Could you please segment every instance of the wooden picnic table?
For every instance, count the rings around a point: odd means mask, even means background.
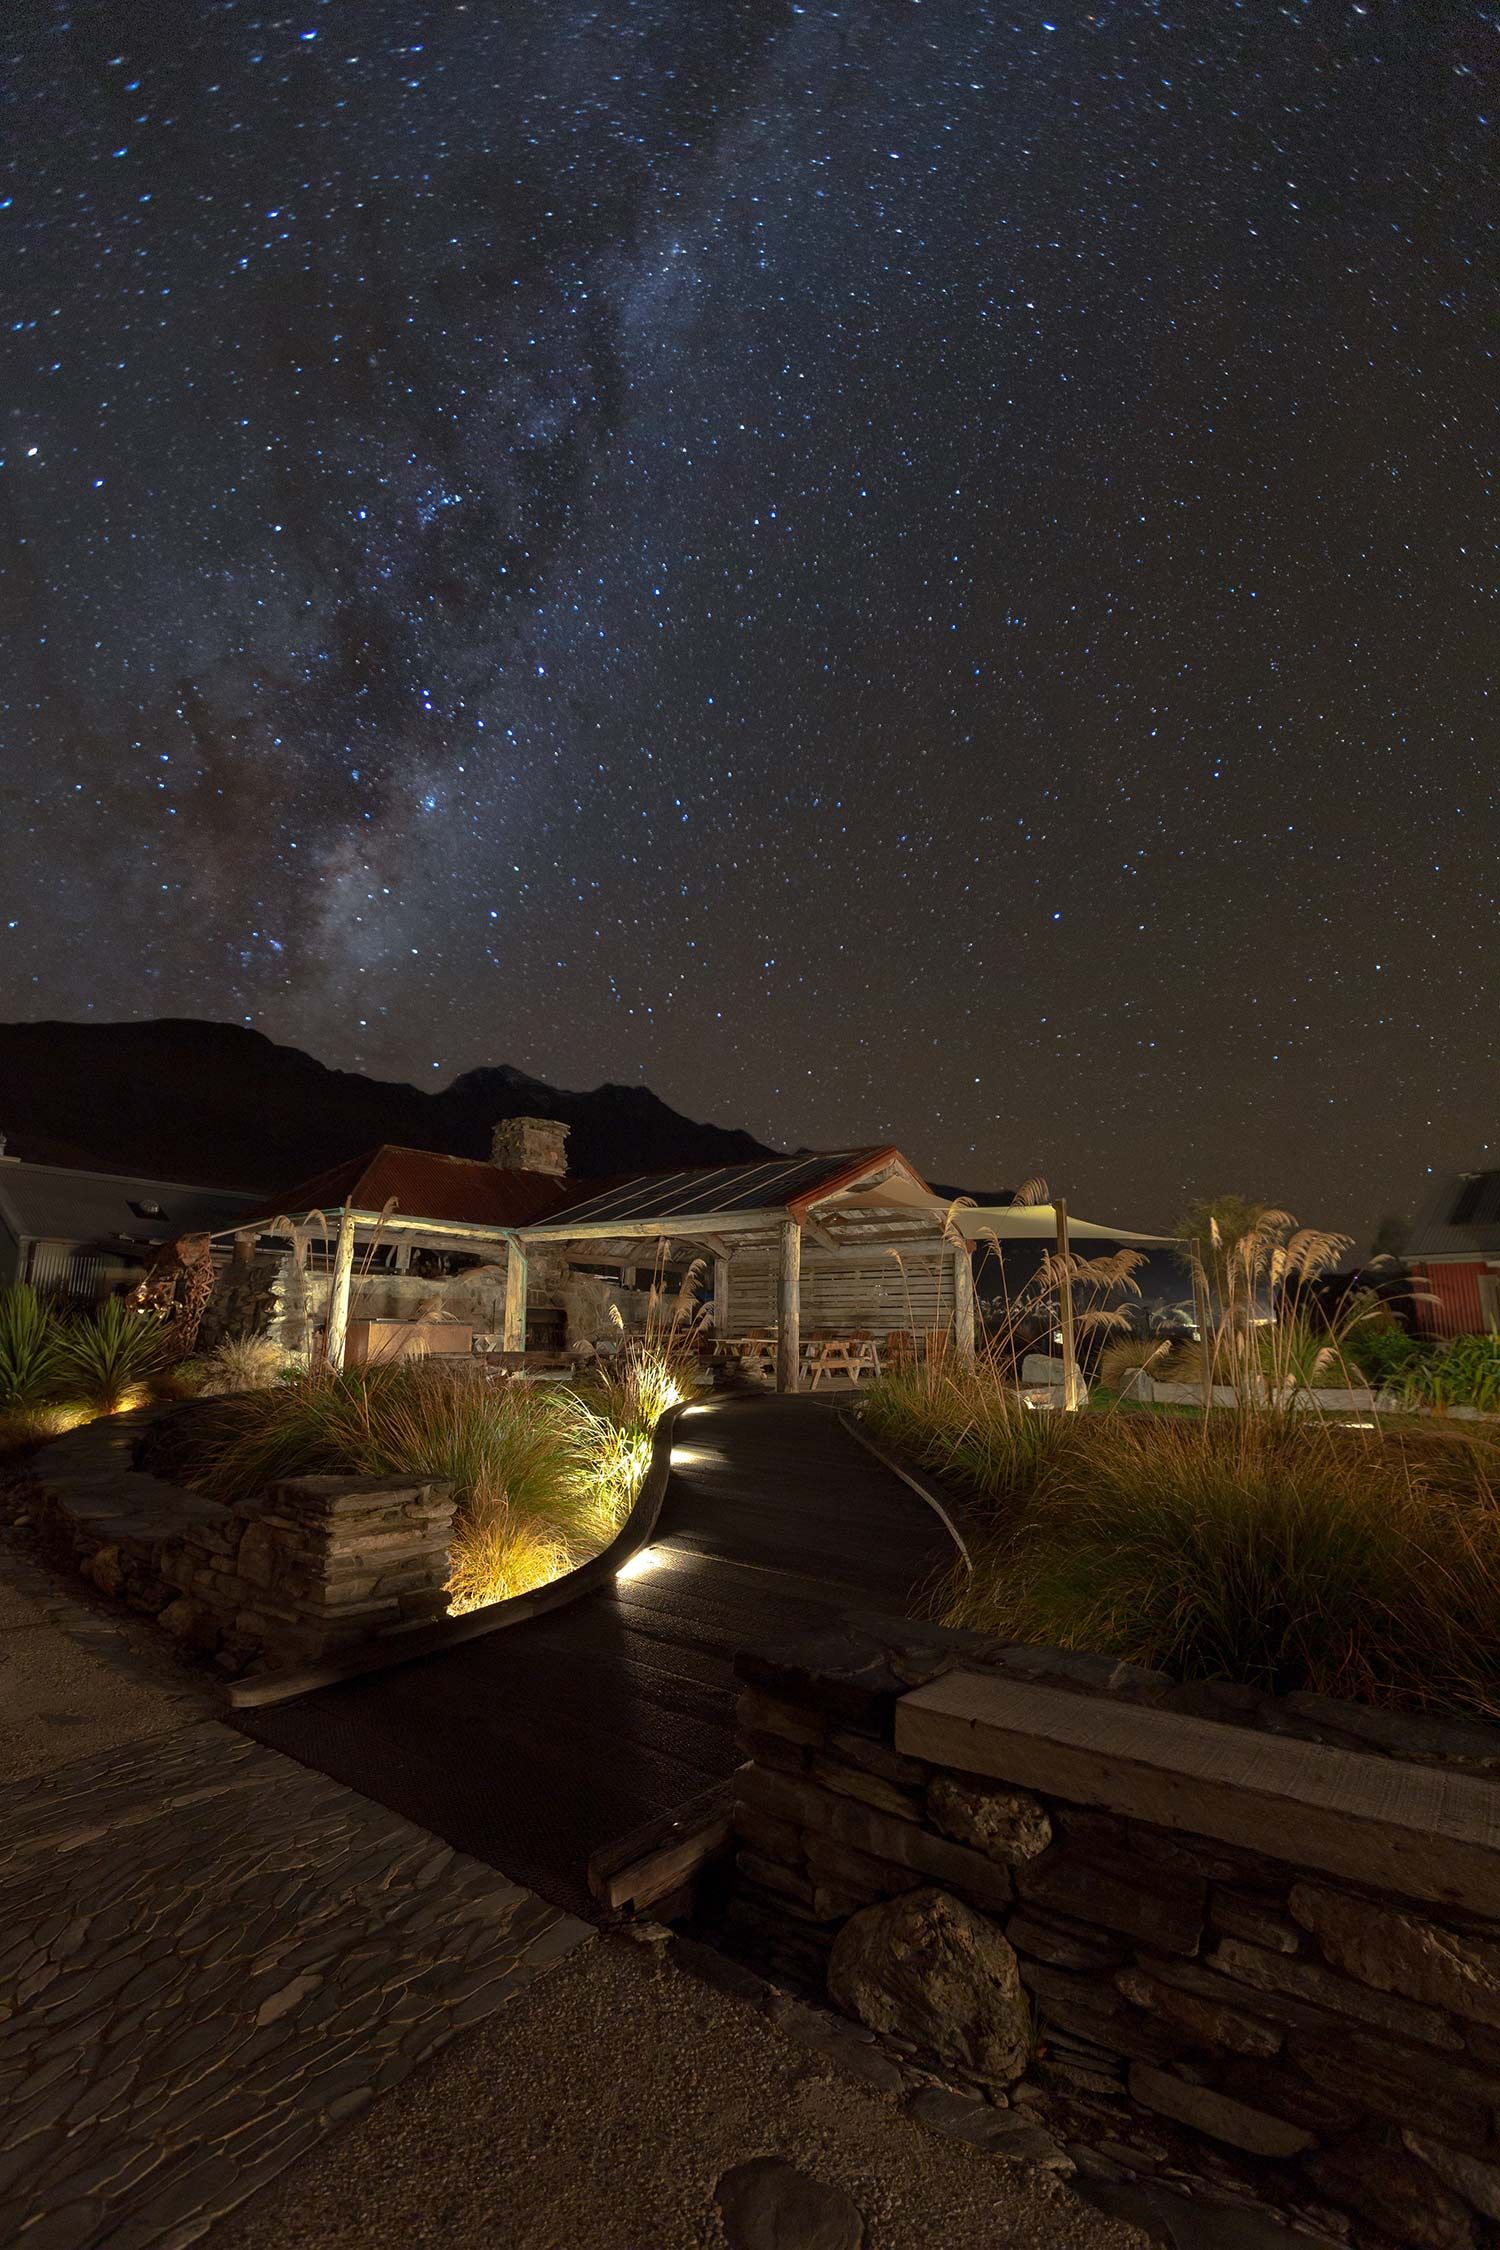
[[[722,1359],[737,1361],[746,1372],[759,1373],[774,1376],[777,1346],[774,1336],[765,1334],[746,1334],[715,1339],[713,1348],[715,1356]]]
[[[879,1352],[873,1338],[865,1336],[811,1338],[802,1347],[803,1370],[810,1378],[809,1387],[815,1389],[825,1375],[846,1375],[852,1386],[857,1387],[862,1372],[867,1368],[878,1375],[880,1368]]]
[[[880,1355],[874,1339],[869,1336],[815,1336],[804,1340],[801,1347],[801,1370],[810,1388],[816,1388],[825,1376],[843,1375],[856,1387],[864,1370],[880,1371]],[[778,1345],[774,1333],[756,1332],[716,1339],[713,1348],[717,1357],[735,1360],[748,1371],[774,1377]]]

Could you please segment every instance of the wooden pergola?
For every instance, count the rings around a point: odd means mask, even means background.
[[[810,1277],[823,1301],[847,1307],[846,1325],[879,1330],[907,1325],[891,1316],[885,1290],[869,1284],[871,1261],[896,1253],[890,1269],[950,1323],[958,1354],[972,1358],[975,1348],[975,1305],[970,1250],[943,1223],[947,1207],[894,1146],[634,1178],[534,1226],[515,1229],[510,1239],[504,1341],[507,1351],[524,1347],[528,1252],[550,1251],[578,1263],[647,1266],[679,1253],[712,1261],[715,1333],[735,1334],[737,1282],[760,1284],[769,1269],[774,1288],[775,1382],[779,1392],[795,1392],[800,1384],[804,1301]]]

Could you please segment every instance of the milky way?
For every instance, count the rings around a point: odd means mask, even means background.
[[[937,1176],[993,1185],[1040,1168],[1080,1205],[1162,1223],[1191,1192],[1235,1187],[1356,1228],[1419,1194],[1428,1166],[1496,1160],[1496,417],[1498,8],[1185,3],[1042,10],[950,0],[848,6],[315,4],[274,17],[247,5],[30,7],[8,24],[0,500],[6,566],[0,1004],[21,1016],[228,1016],[350,1065],[433,1084],[502,1058],[563,1084],[644,1078],[679,1105],[788,1144],[895,1138]]]

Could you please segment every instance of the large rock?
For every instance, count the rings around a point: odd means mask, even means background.
[[[865,2237],[861,2214],[844,2191],[814,2178],[783,2159],[763,2156],[740,2165],[720,2177],[715,2190],[730,2250],[861,2250]]]
[[[834,1943],[828,1971],[828,1991],[837,2005],[881,2033],[896,2033],[941,2060],[958,2065],[989,2081],[1010,2082],[1024,2072],[1031,2042],[1030,2010],[1019,1977],[1015,1953],[999,1930],[978,1913],[941,1890],[924,1888],[861,1910],[846,1923]]]
[[[1294,1919],[1316,1938],[1326,1957],[1362,1983],[1494,2026],[1500,2026],[1500,1945],[1460,1936],[1416,1915],[1384,1907],[1347,1893],[1306,1883],[1295,1885],[1289,1898]]]
[[[1027,1792],[967,1783],[941,1773],[932,1780],[928,1793],[928,1807],[939,1827],[958,1842],[973,1846],[997,1861],[1014,1862],[1036,1858],[1050,1846],[1053,1825],[1042,1803]]]

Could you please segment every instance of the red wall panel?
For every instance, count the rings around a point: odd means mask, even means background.
[[[1478,1286],[1479,1277],[1485,1269],[1482,1259],[1462,1264],[1418,1264],[1416,1268],[1418,1295],[1416,1309],[1419,1324],[1427,1334],[1443,1336],[1482,1332],[1484,1326]]]

